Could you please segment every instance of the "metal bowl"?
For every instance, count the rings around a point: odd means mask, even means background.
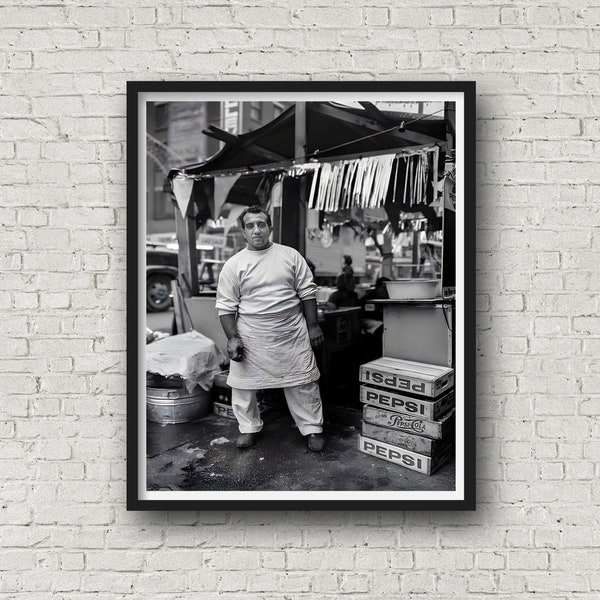
[[[429,280],[425,279],[404,279],[402,280],[386,281],[385,284],[387,289],[388,295],[390,299],[408,300],[417,299],[433,299],[438,297],[438,289],[439,279],[433,279]]]

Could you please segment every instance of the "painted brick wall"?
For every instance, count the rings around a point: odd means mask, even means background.
[[[1,270],[0,417],[0,599],[90,598],[269,599],[489,598],[592,599],[600,595],[600,396],[599,392],[600,174],[596,152],[600,149],[600,6],[596,0],[483,1],[409,0],[402,3],[316,0],[178,2],[8,0],[0,5],[0,266]],[[474,513],[201,513],[137,514],[125,512],[125,82],[130,79],[217,79],[475,79],[478,83],[477,351],[478,361],[478,510]]]

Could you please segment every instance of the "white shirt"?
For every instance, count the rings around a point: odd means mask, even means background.
[[[285,312],[299,305],[302,300],[315,299],[317,287],[314,283],[312,274],[304,258],[294,248],[274,243],[267,249],[254,251],[243,249],[227,261],[220,272],[217,291],[216,306],[219,315],[239,313],[241,315],[260,315]]]

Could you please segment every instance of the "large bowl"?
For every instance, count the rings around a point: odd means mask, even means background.
[[[406,300],[419,299],[433,299],[439,296],[438,287],[439,283],[439,279],[404,279],[400,280],[386,281],[385,284],[387,289],[388,295],[390,299]]]

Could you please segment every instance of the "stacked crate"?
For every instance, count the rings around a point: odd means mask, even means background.
[[[219,416],[231,419],[235,419],[235,417],[231,405],[231,388],[227,383],[228,371],[222,371],[215,376],[214,384],[212,389],[213,397],[213,413]]]
[[[232,400],[231,398],[232,392],[231,388],[227,382],[229,371],[226,370],[218,373],[215,377],[212,390],[213,406],[213,413],[220,417],[235,420],[235,416],[232,407]],[[273,408],[268,402],[271,390],[258,390],[257,395],[257,399],[262,420],[265,422],[270,421],[275,415]]]
[[[454,370],[450,368],[404,360],[383,357],[360,366],[360,380],[361,384],[360,399],[363,404],[362,434],[359,438],[359,451],[431,476],[452,455],[454,435]]]

